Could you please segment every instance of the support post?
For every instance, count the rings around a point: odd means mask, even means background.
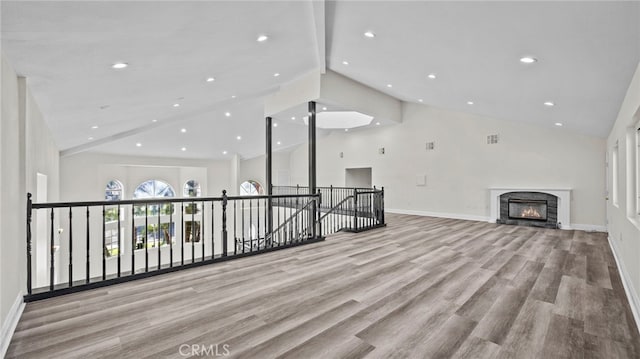
[[[266,185],[268,198],[267,201],[267,220],[265,232],[265,247],[267,244],[267,242],[271,242],[271,238],[273,230],[273,204],[272,197],[273,193],[272,178],[272,117],[266,117],[266,179]]]
[[[308,153],[309,158],[308,160],[309,172],[308,176],[309,186],[309,194],[313,196],[316,192],[316,103],[311,100],[308,104],[309,115],[308,127],[309,146]],[[317,202],[313,201],[309,214],[312,219],[312,238],[316,239],[316,212],[314,208]]]

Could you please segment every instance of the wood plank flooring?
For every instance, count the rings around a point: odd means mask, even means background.
[[[480,222],[389,214],[387,228],[356,234],[342,233],[328,237],[328,241],[27,304],[7,353],[8,358],[180,358],[190,356],[223,356],[242,358],[640,358],[640,338],[605,234],[499,225]]]

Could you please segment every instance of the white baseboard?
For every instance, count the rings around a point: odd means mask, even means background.
[[[491,219],[490,217],[473,215],[433,212],[415,210],[395,209],[385,209],[385,212],[401,214],[435,217],[476,221],[483,221],[492,223],[496,223],[495,219]],[[572,224],[570,225],[563,225],[560,229],[567,230],[579,230],[588,231],[607,232],[606,226],[582,224]]]
[[[16,328],[25,306],[23,299],[23,294],[19,293],[14,303],[10,309],[8,313],[7,317],[2,326],[1,333],[1,338],[0,357],[4,358],[14,332]]]
[[[608,227],[599,225],[581,224],[572,224],[566,227],[566,229],[580,230],[585,231],[608,232],[607,228]]]
[[[385,212],[401,214],[424,216],[443,218],[458,219],[465,220],[478,221],[482,221],[486,222],[489,221],[489,217],[472,215],[460,214],[445,213],[435,212],[419,211],[415,210],[393,209],[386,209],[385,207]]]
[[[623,263],[620,259],[618,255],[619,252],[615,243],[615,240],[609,236],[608,241],[613,253],[614,258],[618,267],[621,277],[624,289],[634,317],[636,325],[640,332],[640,298],[638,298],[638,293],[635,289],[632,282],[629,277],[628,273]]]

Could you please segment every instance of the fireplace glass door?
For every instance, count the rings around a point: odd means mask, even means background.
[[[508,214],[509,218],[514,219],[521,219],[545,221],[547,220],[547,200],[531,200],[513,199],[509,199],[508,206]]]

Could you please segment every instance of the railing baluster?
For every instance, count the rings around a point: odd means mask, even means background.
[[[245,229],[245,199],[241,200],[241,208],[242,214],[241,218],[242,234],[242,253],[245,253],[245,245],[246,247],[245,238],[246,234]]]
[[[202,212],[201,213],[201,225],[200,234],[201,254],[201,261],[205,261],[205,202],[201,201]]]
[[[173,203],[171,203],[169,209],[169,222],[167,232],[168,230],[169,250],[170,248],[169,261],[169,267],[172,268],[173,266],[173,236],[172,232],[175,233],[175,225],[173,222],[173,215],[174,209],[175,207]]]
[[[131,258],[131,268],[130,275],[134,275],[136,271],[135,266],[135,252],[137,249],[137,236],[135,224],[135,205],[132,204],[131,213],[131,230],[132,236],[131,241],[132,239]]]
[[[71,287],[73,286],[73,258],[72,254],[73,242],[73,234],[72,230],[73,226],[72,217],[72,208],[70,205],[69,210],[69,256],[68,260],[69,262],[68,266],[69,276],[69,281],[68,286]]]
[[[227,199],[226,190],[223,190],[222,193],[223,194],[222,199],[222,242],[222,256],[225,257],[227,256],[227,223],[226,225],[227,219],[226,209],[227,205]]]
[[[257,250],[260,250],[260,199],[257,199],[257,210],[256,214],[257,220]]]
[[[195,202],[192,201],[191,204],[192,208],[190,230],[191,252],[191,263],[195,263],[195,241],[196,237],[195,218],[195,213],[197,209],[195,207]]]
[[[163,235],[161,232],[162,232],[161,224],[161,220],[162,204],[158,204],[158,221],[156,233],[155,238],[155,246],[157,250],[157,255],[158,263],[157,270],[161,270],[161,239]]]
[[[117,226],[118,224],[117,233],[118,248],[117,267],[117,277],[121,277],[121,254],[122,250],[121,235],[121,208],[120,204],[118,204],[117,213],[118,220]]]
[[[102,251],[101,249],[102,255],[102,280],[106,280],[106,226],[106,208],[103,204],[102,209]]]
[[[250,197],[249,202],[249,232],[250,246],[250,250],[248,251],[252,252],[254,247],[253,246],[253,221],[252,204],[252,200]]]
[[[233,223],[233,235],[234,251],[234,255],[238,254],[237,253],[237,245],[238,241],[237,232],[237,209],[236,200],[234,200],[233,203],[233,212],[234,216]]]
[[[90,211],[89,206],[86,206],[86,270],[85,268],[86,272],[85,284],[88,284],[90,281]]]
[[[145,203],[145,234],[144,238],[145,258],[145,273],[148,272],[148,207],[149,207],[148,203],[149,202]]]
[[[55,254],[54,237],[54,210],[55,209],[51,208],[50,220],[51,224],[50,237],[50,290],[54,290],[54,276],[55,272],[54,267],[54,258]]]
[[[181,265],[184,265],[184,252],[185,236],[185,232],[184,211],[184,202],[181,202],[181,230]]]
[[[213,260],[215,257],[215,245],[214,236],[215,230],[214,232],[215,226],[214,222],[215,224],[214,218],[215,220],[214,210],[214,206],[215,202],[211,200],[211,253],[211,259]]]

